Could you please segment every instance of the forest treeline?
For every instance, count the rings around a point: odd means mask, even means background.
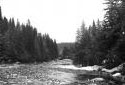
[[[74,42],[70,43],[72,42],[68,43],[58,43],[58,51],[59,55],[58,59],[68,59],[66,58],[71,59],[72,59],[75,53],[75,43]]]
[[[0,63],[9,63],[18,62],[23,63],[40,62],[47,61],[55,59],[58,57],[58,52],[57,45],[56,41],[51,39],[48,34],[41,35],[43,34],[39,33],[38,33],[36,28],[31,25],[29,19],[28,22],[25,24],[21,24],[18,20],[15,24],[15,22],[13,18],[9,19],[5,18],[7,17],[2,17],[1,8],[0,11]]]
[[[75,46],[76,52],[74,60],[74,64],[82,64],[83,66],[92,65],[101,65],[106,64],[104,65],[108,68],[111,68],[116,66],[124,62],[125,60],[125,0],[106,0],[105,3],[105,4],[107,7],[108,8],[104,9],[106,12],[105,16],[103,21],[99,21],[99,19],[97,22],[93,21],[93,24],[88,27],[86,27],[84,21],[83,24],[82,23],[81,28],[78,29],[77,34]]]

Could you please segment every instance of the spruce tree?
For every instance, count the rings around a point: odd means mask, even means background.
[[[1,7],[0,5],[0,22],[2,20],[2,16]]]

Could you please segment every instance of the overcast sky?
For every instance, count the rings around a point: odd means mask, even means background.
[[[18,17],[18,20],[22,23],[26,23],[29,18],[30,20],[32,25],[38,29],[38,32],[43,33],[41,34],[47,33],[49,34],[51,38],[56,39],[57,42],[74,42],[75,40],[76,35],[76,31],[81,25],[83,21],[84,21],[87,26],[92,23],[93,20],[97,20],[99,18],[101,21],[103,18],[104,14],[104,10],[103,10],[105,6],[103,3],[104,3],[104,0],[0,0],[0,4],[2,8],[3,17],[4,16],[8,17],[6,18],[14,17],[14,18],[16,21]]]

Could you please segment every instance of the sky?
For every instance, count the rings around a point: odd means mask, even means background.
[[[44,34],[44,33],[48,33],[52,39],[56,39],[57,43],[64,42],[74,42],[76,37],[76,32],[78,28],[80,28],[81,25],[83,21],[85,22],[86,26],[88,26],[93,23],[92,22],[94,19],[95,21],[98,19],[103,20],[104,14],[105,14],[104,10],[105,6],[103,3],[104,3],[104,0],[0,0],[0,4],[2,9],[2,15],[8,18],[8,19],[14,17],[15,20],[19,19],[18,20],[22,23],[26,23],[28,19],[30,20],[31,24],[32,25],[37,28],[38,32]]]

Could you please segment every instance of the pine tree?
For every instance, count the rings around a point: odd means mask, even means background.
[[[0,5],[0,22],[2,20],[2,16],[1,7]]]
[[[3,57],[4,53],[3,54],[4,50],[3,41],[3,37],[0,33],[0,57],[1,58]],[[0,61],[2,60],[0,59]]]
[[[99,38],[104,40],[101,40],[101,44],[99,44],[103,46],[103,48],[102,49],[105,54],[108,56],[105,57],[109,59],[107,60],[111,60],[109,61],[112,65],[108,65],[111,69],[111,66],[113,67],[117,65],[122,62],[124,62],[121,60],[124,60],[123,56],[125,55],[124,52],[125,49],[124,48],[125,44],[123,44],[125,40],[124,39],[124,29],[125,15],[124,17],[125,13],[125,8],[124,4],[125,6],[124,0],[107,0],[107,3],[106,3],[108,7],[106,8],[106,12],[104,21],[103,25],[102,34]]]

